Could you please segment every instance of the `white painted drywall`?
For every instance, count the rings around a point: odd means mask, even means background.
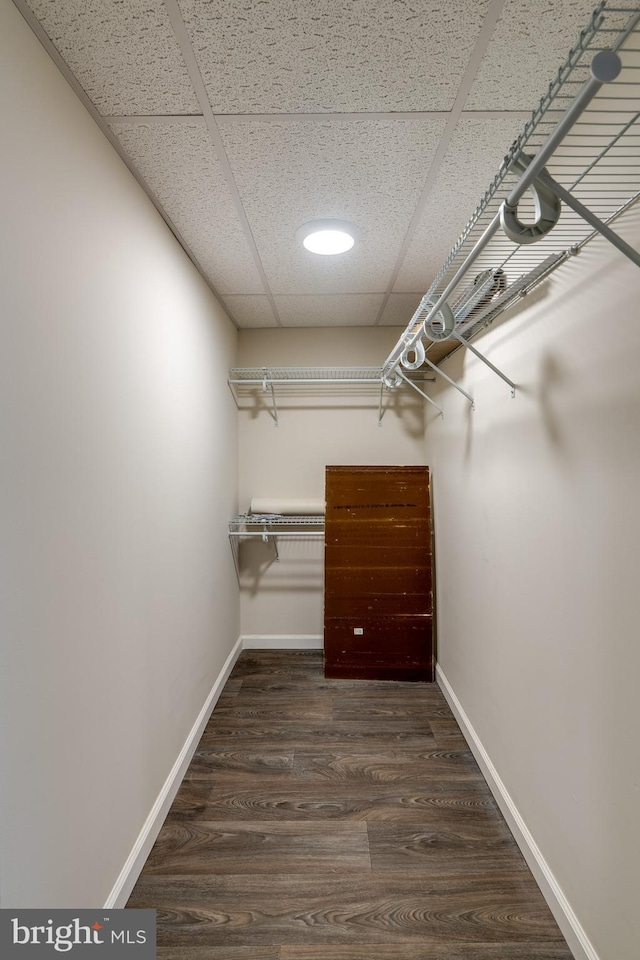
[[[147,198],[79,102],[13,6],[0,4],[0,51],[2,235],[0,341],[2,442],[2,723],[2,906],[86,907],[103,905],[239,633],[237,585],[226,535],[227,518],[237,507],[237,420],[225,378],[236,349],[236,331]]]
[[[254,497],[298,498],[303,497],[324,497],[325,467],[329,464],[423,464],[424,401],[408,387],[386,396],[382,426],[378,427],[379,389],[326,386],[310,389],[285,387],[276,393],[280,425],[276,428],[269,414],[270,395],[240,399],[239,430],[240,460],[239,503],[245,511]],[[279,546],[280,562],[274,562],[273,547],[257,541],[242,547],[241,627],[243,636],[322,636],[323,627],[323,549],[321,541],[281,541]],[[238,364],[247,367],[278,366],[382,366],[402,328],[352,328],[240,330]]]
[[[640,462],[640,270],[604,242],[597,239],[533,295],[527,307],[478,340],[476,346],[520,385],[513,401],[506,386],[469,354],[457,353],[443,367],[476,397],[475,413],[451,387],[438,394],[446,411],[443,422],[428,415],[426,450],[433,469],[438,597],[439,663],[588,939],[586,955],[604,960],[636,960],[640,941],[640,795],[638,573]],[[640,212],[636,210],[618,225],[625,237],[640,247]]]

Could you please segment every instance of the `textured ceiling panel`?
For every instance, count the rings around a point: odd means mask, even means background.
[[[458,237],[480,201],[509,147],[522,128],[522,121],[518,119],[497,119],[489,121],[474,119],[463,119],[458,124],[434,187],[423,212],[395,285],[395,292],[426,291]]]
[[[244,122],[220,121],[221,134],[273,294],[322,293],[377,293],[385,290],[445,122],[440,120],[405,121],[367,120],[352,122],[328,121],[314,122]],[[354,249],[339,257],[322,257],[307,252],[295,239],[296,228],[308,221],[324,217],[349,220],[361,229],[362,239]]]
[[[139,122],[114,123],[113,128],[128,155],[194,253],[208,277],[220,293],[264,293],[263,287],[225,179],[214,152],[205,123],[195,121],[191,124],[166,122],[149,124]]]
[[[391,326],[395,325],[405,327],[413,315],[417,308],[423,295],[424,291],[420,293],[392,293],[388,300],[382,317],[380,321],[380,326]]]
[[[283,326],[293,327],[308,326],[351,326],[374,325],[383,299],[383,294],[344,294],[342,295],[302,295],[280,296],[275,299]]]
[[[465,105],[466,109],[533,109],[547,89],[550,82],[578,39],[581,30],[587,24],[596,0],[550,0],[546,2],[524,3],[520,0],[506,0],[502,15],[481,65],[475,82]]]
[[[162,0],[73,0],[26,0],[52,41],[100,113],[104,115],[158,113],[201,113]]]
[[[316,0],[312,3],[294,0],[178,0],[214,113],[328,112],[451,109],[490,0],[449,0],[445,3],[428,0]]]
[[[493,177],[502,158],[523,125],[522,118],[504,119],[505,111],[532,110],[588,20],[594,0],[504,0],[502,14],[482,60],[486,38],[480,31],[488,11],[490,27],[501,0],[219,0],[14,0],[22,10],[29,5],[60,54],[120,140],[133,163],[241,327],[277,326],[270,293],[286,326],[374,324],[388,291],[381,325],[405,326]],[[296,229],[309,220],[330,217],[352,220],[362,232],[355,249],[335,259],[305,252],[295,237]],[[194,95],[183,54],[191,70],[197,60],[228,157],[217,153],[203,116],[204,94],[193,73],[202,105]],[[457,94],[466,91],[479,64],[465,110],[486,111],[483,117],[462,114],[450,141],[438,147]],[[437,150],[445,159],[429,174]],[[427,182],[431,188],[424,206],[420,196]],[[170,9],[183,52],[169,23]],[[434,110],[443,113],[442,118],[423,115]],[[179,22],[178,5],[187,31]]]
[[[239,327],[248,329],[255,328],[276,327],[276,322],[268,298],[263,295],[227,295],[222,298],[225,305]]]

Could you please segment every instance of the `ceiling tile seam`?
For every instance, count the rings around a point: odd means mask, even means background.
[[[425,182],[403,241],[380,309],[375,324],[380,324],[410,245],[429,197],[431,193],[454,132],[462,114],[464,106],[490,41],[494,33],[506,0],[492,0],[475,43],[443,133],[429,168]]]
[[[407,112],[315,113],[232,114],[214,114],[215,121],[242,123],[259,122],[263,123],[274,122],[278,123],[289,122],[352,122],[375,120],[419,121],[449,118],[451,111],[417,111]],[[156,124],[169,122],[188,123],[196,121],[205,122],[203,114],[124,114],[120,115],[101,115],[111,124],[141,123]],[[490,111],[478,110],[462,110],[461,119],[484,119],[489,120],[518,119],[529,120],[531,111],[515,110]]]
[[[307,297],[311,298],[326,297],[353,297],[372,296],[379,297],[384,296],[385,291],[379,290],[377,291],[347,291],[327,293],[282,293],[274,292],[275,298],[284,299],[288,297],[299,299]],[[422,296],[424,291],[405,291],[393,295],[400,296]],[[229,296],[257,297],[265,295],[261,294],[224,294],[225,298]]]
[[[129,115],[124,114],[120,115],[103,115],[103,119],[113,126],[124,125],[134,123],[153,125],[160,125],[168,123],[175,123],[187,125],[196,123],[200,125],[204,125],[206,121],[202,114],[132,114]]]
[[[58,50],[25,0],[12,0],[15,6],[42,46],[102,133],[113,148],[153,205],[202,278],[221,308],[228,316],[233,325],[238,329],[238,322],[224,304],[220,293],[208,277],[189,245],[164,208],[158,197],[142,177],[105,119],[99,112]]]
[[[273,296],[235,179],[206,90],[177,0],[164,0],[164,4],[189,74],[197,98],[207,125],[211,139],[232,197],[234,205],[257,269],[263,284],[263,288],[277,325],[282,327],[282,322]]]
[[[295,113],[243,114],[214,114],[217,121],[230,121],[238,123],[267,122],[359,122],[368,120],[413,121],[420,121],[436,119],[448,119],[452,110],[435,111],[391,111],[306,113],[299,112]],[[460,113],[463,118],[480,119],[530,119],[531,110],[467,110]]]

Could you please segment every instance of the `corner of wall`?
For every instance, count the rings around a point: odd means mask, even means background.
[[[441,667],[436,664],[436,678],[493,795],[552,913],[576,960],[599,960],[598,955],[562,890],[492,761],[475,729]]]
[[[124,908],[128,900],[161,829],[207,724],[228,678],[243,648],[242,638],[238,638],[213,685],[176,759],[170,772],[157,797],[126,861],[105,903],[104,908]]]

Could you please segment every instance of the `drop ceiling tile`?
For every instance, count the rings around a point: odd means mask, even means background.
[[[506,0],[501,16],[465,105],[465,109],[534,109],[589,20],[594,6],[593,0],[541,0],[535,3],[524,3],[520,0]]]
[[[421,217],[404,260],[394,288],[395,292],[426,291],[482,198],[512,142],[521,131],[523,125],[522,120],[509,118],[492,120],[464,119],[458,123],[434,186]]]
[[[149,123],[131,121],[114,123],[112,128],[142,177],[150,187],[198,260],[203,270],[220,293],[263,293],[264,289],[238,216],[228,186],[217,159],[205,124],[196,120],[191,123],[166,121]]]
[[[296,0],[216,0],[178,0],[214,113],[239,113],[398,111],[451,109],[490,0],[450,0],[446,3],[418,3],[408,0],[317,0],[313,3]]]
[[[421,293],[392,293],[388,300],[382,317],[380,321],[380,326],[399,326],[406,327],[417,308],[423,295],[424,291]]]
[[[104,115],[134,114],[201,113],[200,109],[162,0],[67,0],[27,0],[29,6],[97,109]]]
[[[219,121],[223,141],[271,289],[274,294],[350,293],[379,293],[385,291],[445,123],[441,120],[328,120],[319,121]],[[349,252],[339,257],[322,257],[307,252],[295,239],[296,228],[315,218],[336,218],[351,221],[361,230],[361,241]]]
[[[275,318],[268,299],[265,295],[225,295],[222,300],[240,329],[247,329],[273,327],[277,326]]]
[[[349,326],[374,325],[383,300],[383,294],[341,294],[337,295],[300,295],[280,296],[274,297],[283,326],[288,327],[304,327]]]

